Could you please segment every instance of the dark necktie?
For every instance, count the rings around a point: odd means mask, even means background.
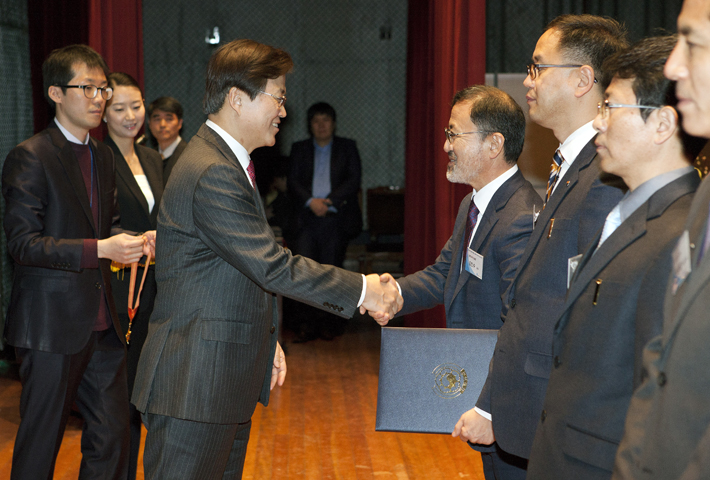
[[[546,195],[544,204],[546,205],[559,178],[559,176],[563,159],[558,148],[554,155],[547,186]]]
[[[256,188],[256,180],[255,169],[253,161],[250,158],[249,164],[247,168],[247,171],[251,180],[253,188],[257,189]]]
[[[464,248],[465,252],[471,242],[474,228],[475,228],[477,221],[478,214],[480,213],[477,207],[474,202],[472,197],[469,209],[466,227],[466,242]]]

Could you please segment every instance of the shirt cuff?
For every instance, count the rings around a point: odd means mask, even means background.
[[[97,248],[98,239],[83,239],[83,247],[80,268],[99,268],[99,262]]]
[[[366,293],[367,287],[366,279],[365,275],[360,275],[362,276],[363,284],[361,295],[359,301],[357,305],[358,309],[361,306],[364,301]]]
[[[492,417],[491,414],[482,410],[477,407],[474,407],[474,410],[480,415],[490,421],[492,421]]]

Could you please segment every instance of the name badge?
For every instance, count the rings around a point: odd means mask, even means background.
[[[689,237],[689,233],[686,229],[678,240],[677,244],[672,253],[673,269],[673,274],[672,293],[674,296],[677,290],[691,272],[691,257]]]
[[[582,258],[583,254],[579,254],[568,259],[568,267],[567,288],[569,289],[571,282],[571,280]]]
[[[467,260],[465,264],[465,269],[471,274],[480,279],[482,279],[483,263],[484,257],[469,247],[467,250]]]

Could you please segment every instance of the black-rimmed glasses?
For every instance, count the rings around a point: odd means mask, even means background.
[[[259,91],[259,93],[260,93],[271,96],[272,97],[278,102],[279,107],[282,107],[287,99],[286,96],[280,97],[264,91]]]
[[[475,131],[456,133],[453,132],[449,129],[447,127],[444,131],[446,136],[447,141],[451,144],[452,144],[454,139],[458,136],[469,134],[477,133],[488,134],[492,132],[487,131]]]
[[[627,108],[650,109],[659,109],[663,107],[659,106],[636,105],[630,104],[611,104],[607,99],[603,102],[598,103],[598,113],[601,115],[602,119],[608,119],[610,113],[610,109],[615,108]]]
[[[61,88],[79,88],[83,89],[85,97],[92,99],[96,97],[99,91],[101,91],[101,96],[104,100],[108,100],[112,98],[113,91],[112,87],[98,87],[89,83],[88,85],[53,85]]]

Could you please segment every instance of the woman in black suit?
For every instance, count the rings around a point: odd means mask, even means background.
[[[155,150],[135,144],[135,138],[145,121],[145,107],[142,93],[135,79],[124,73],[111,73],[108,78],[109,85],[113,88],[113,96],[107,104],[103,118],[107,125],[109,134],[104,141],[114,152],[116,163],[116,185],[122,228],[138,232],[156,229],[158,209],[163,190],[162,159]],[[140,353],[147,334],[149,318],[152,311],[156,292],[154,266],[150,266],[140,300],[140,305],[133,321],[127,357],[127,371],[129,396],[132,390]],[[129,321],[127,310],[130,273],[130,266],[127,265],[112,274],[112,289],[122,328],[127,333]],[[131,420],[129,474],[129,479],[135,479],[141,432],[141,417],[132,403],[130,409]],[[139,265],[136,295],[145,266]]]

